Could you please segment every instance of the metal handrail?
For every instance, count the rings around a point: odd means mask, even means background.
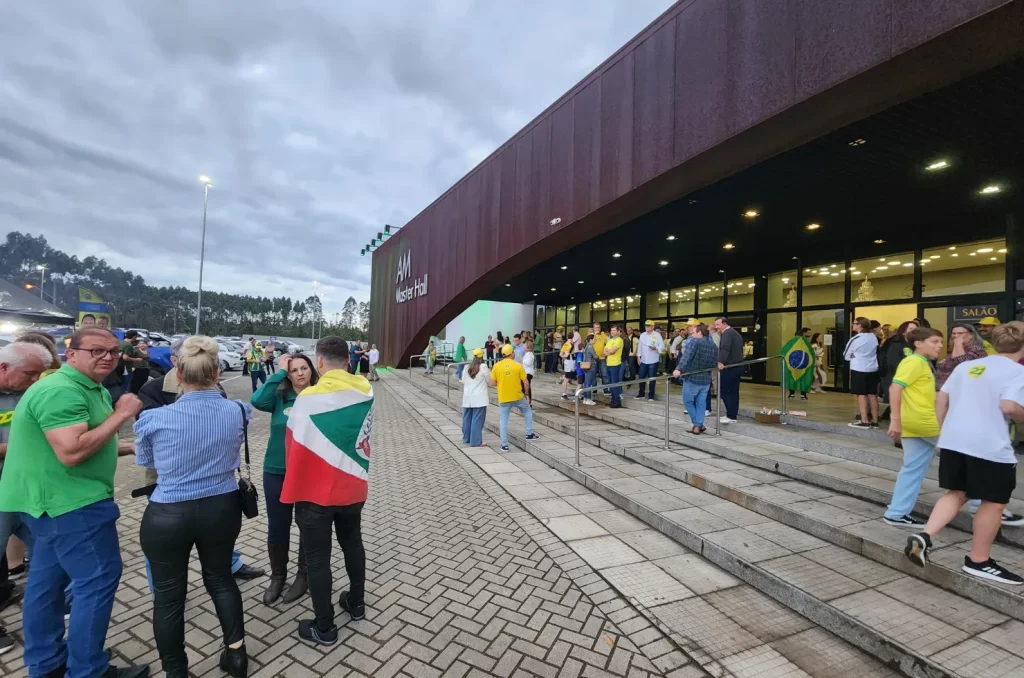
[[[582,394],[614,387],[620,387],[637,383],[637,381],[648,382],[668,381],[676,377],[671,374],[663,376],[626,381],[616,383],[577,389],[574,394],[575,438],[575,448],[576,466],[580,466],[580,400]],[[679,378],[706,372],[718,372],[716,382],[718,396],[716,407],[716,435],[721,435],[721,401],[720,378],[722,370],[730,369],[768,362],[772,360],[783,360],[783,356],[777,355],[723,366],[721,371],[717,366],[709,368],[681,373]],[[665,407],[665,450],[670,449],[670,390],[666,388]],[[785,380],[784,375],[780,381],[782,413],[786,415],[787,409]]]
[[[450,397],[450,387],[451,389],[450,380],[450,373],[448,368],[454,366],[456,367],[460,365],[469,365],[473,363],[471,359],[470,361],[461,362],[457,363],[449,363],[445,365],[446,391],[446,405],[448,404]]]
[[[426,361],[430,354],[422,354],[420,355],[411,356],[409,360],[409,365],[407,369],[410,381],[412,380],[412,370],[414,366],[414,360],[418,358]]]

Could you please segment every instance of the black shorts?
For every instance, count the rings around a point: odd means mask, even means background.
[[[570,371],[572,372],[565,372],[564,375],[565,379],[570,382],[575,381],[577,376],[575,371]]]
[[[1016,485],[1016,464],[1002,463],[971,456],[952,450],[942,449],[940,453],[939,484],[942,489],[965,492],[969,499],[977,499],[998,504],[1007,504]]]
[[[851,370],[850,389],[851,393],[858,396],[877,395],[880,382],[880,377],[879,372],[863,372]]]

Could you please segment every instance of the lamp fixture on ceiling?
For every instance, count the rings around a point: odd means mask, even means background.
[[[561,270],[567,270],[568,267],[566,265],[562,265],[564,266],[561,266]]]
[[[615,272],[610,272],[610,275],[613,276],[617,276],[617,273]]]
[[[753,209],[749,209],[743,213],[743,216],[747,218],[755,218],[759,216],[759,212]]]
[[[941,159],[933,162],[926,166],[925,169],[928,171],[936,171],[944,169],[949,167],[950,163],[946,159]]]
[[[667,242],[668,241],[672,241],[676,240],[676,236],[672,235],[670,235],[666,237]]]
[[[612,254],[613,258],[618,258],[622,256],[620,253],[617,252]]]
[[[876,239],[872,242],[874,242],[874,244],[884,244],[885,242],[885,240],[881,239]]]
[[[727,250],[731,250],[735,248],[735,245],[732,243],[726,243],[723,245],[723,249]]]
[[[664,266],[666,266],[670,263],[666,260],[661,260],[660,262],[659,260],[659,265]]]
[[[848,142],[848,146],[855,147],[860,146],[865,144],[866,140],[862,138],[858,138]]]
[[[811,223],[806,226],[807,231],[808,230],[812,230],[811,231],[817,230],[821,227],[819,223]]]
[[[506,283],[505,286],[507,287],[511,287],[511,284],[510,283]]]
[[[990,195],[999,193],[1002,189],[1001,185],[996,184],[992,184],[984,187],[979,190],[979,193],[983,195]]]

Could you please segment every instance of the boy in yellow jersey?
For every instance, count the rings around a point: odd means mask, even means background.
[[[943,346],[942,333],[928,328],[917,328],[906,337],[915,352],[899,363],[889,391],[891,418],[888,434],[904,451],[904,462],[894,488],[892,500],[883,517],[884,522],[890,525],[912,529],[922,529],[925,524],[910,516],[935,451],[940,430],[935,407],[935,377],[929,361],[937,359]]]
[[[623,368],[622,363],[622,358],[624,343],[619,326],[615,325],[611,329],[611,338],[605,343],[603,352],[607,366],[608,379],[614,384],[622,381]],[[611,387],[611,399],[610,408],[621,408],[621,397],[622,389],[621,385]]]
[[[598,375],[602,384],[606,384],[610,383],[608,374],[606,357],[604,351],[608,337],[606,333],[602,331],[601,323],[595,322],[592,327],[594,338],[594,349],[599,358],[598,363]],[[609,393],[609,389],[605,388],[604,393]]]
[[[513,359],[513,346],[506,344],[500,349],[504,359],[496,364],[492,370],[490,382],[492,386],[496,386],[497,390],[500,412],[500,425],[501,451],[508,451],[508,441],[507,432],[509,415],[513,408],[518,409],[525,417],[526,440],[533,440],[537,438],[532,429],[532,411],[525,394],[529,393],[529,383],[524,367]]]

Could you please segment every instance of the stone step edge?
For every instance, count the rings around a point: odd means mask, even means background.
[[[923,580],[1014,618],[1024,621],[1024,602],[1013,590],[969,576],[958,570],[935,563],[926,568],[916,567],[906,560],[902,550],[847,531],[844,527],[835,526],[749,493],[742,488],[732,487],[707,478],[700,474],[675,467],[669,463],[651,459],[626,447],[601,440],[581,431],[581,439],[592,445],[730,502],[857,554],[907,575]],[[535,414],[535,420],[563,433],[567,432],[562,424],[549,422],[545,416]]]
[[[881,507],[887,506],[891,497],[891,491],[886,491],[849,480],[839,478],[783,462],[772,460],[715,444],[715,436],[694,436],[670,430],[670,441],[678,445],[710,454],[758,469],[780,474],[792,479],[807,483],[877,504]],[[624,425],[607,412],[591,409],[581,410],[581,414],[629,430],[663,439],[664,432],[632,422]],[[1001,530],[997,538],[998,543],[1017,548],[1024,547],[1024,528],[1008,530]],[[536,401],[549,406],[573,412],[571,403],[545,395],[535,397]],[[968,534],[972,533],[972,519],[969,514],[961,513],[952,521],[951,526]],[[914,514],[926,519],[935,505],[919,499],[915,505]],[[571,435],[575,434],[574,426],[562,432]],[[545,416],[535,411],[534,417]]]
[[[913,678],[962,678],[938,665],[823,601],[717,545],[706,541],[699,535],[663,518],[656,512],[635,503],[622,493],[587,475],[581,468],[552,456],[525,439],[525,435],[509,431],[510,443],[669,537],[811,621],[863,650],[891,668]],[[489,420],[484,425],[494,434],[500,429],[496,422]],[[443,403],[444,399],[426,389],[420,389]],[[459,412],[462,406],[449,402],[447,407]]]

